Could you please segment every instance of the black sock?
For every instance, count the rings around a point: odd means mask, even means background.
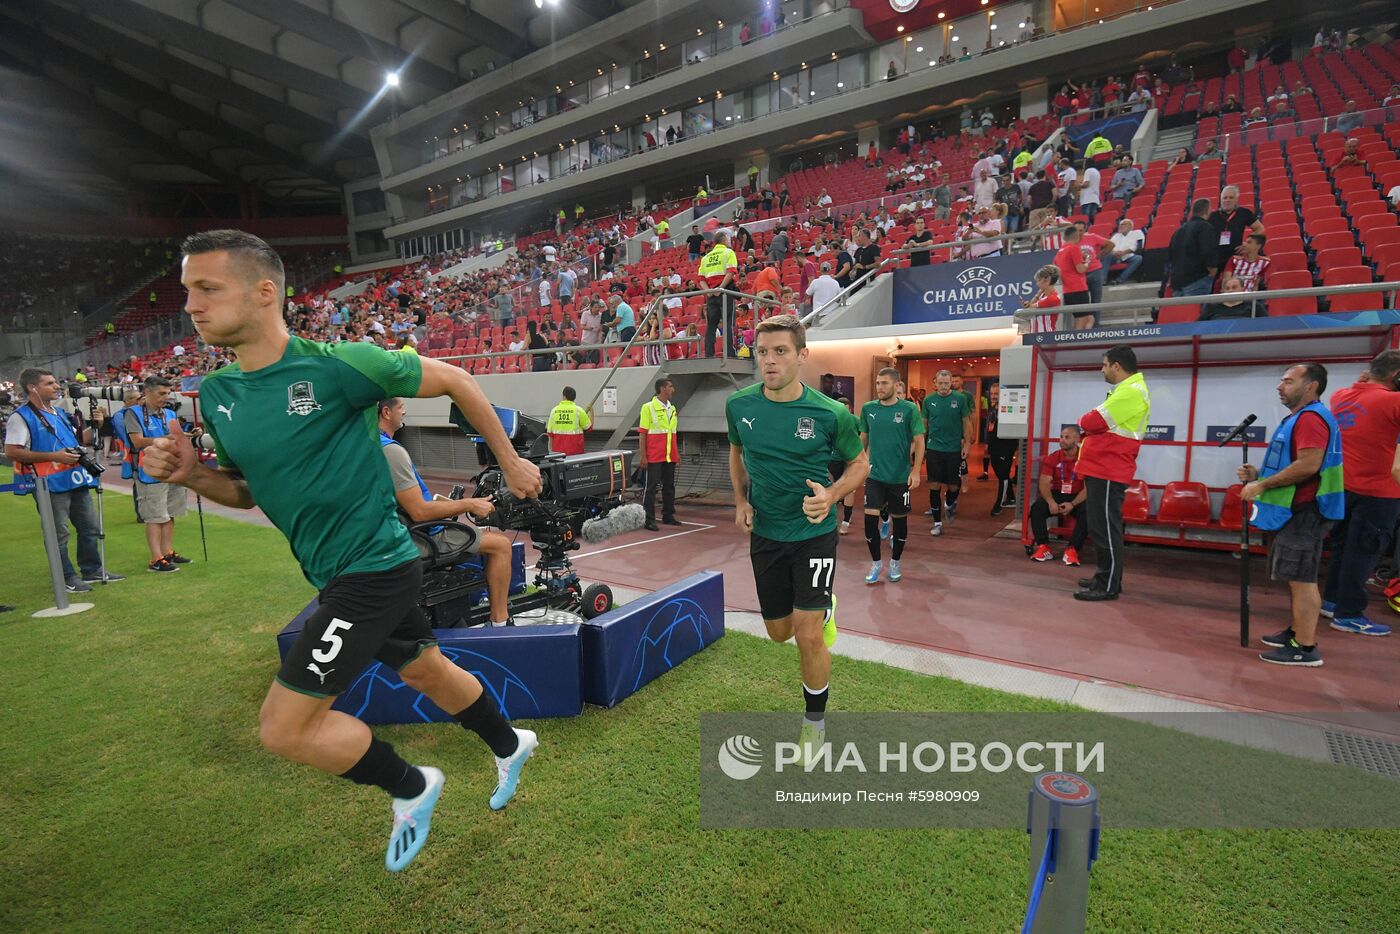
[[[947,505],[950,511],[956,508],[957,501],[960,494],[960,484],[950,489],[946,494],[946,499]]]
[[[990,460],[989,456],[984,456],[982,459],[982,475],[984,476],[988,474],[990,465]]]
[[[504,718],[492,697],[484,690],[478,700],[453,716],[463,727],[476,733],[484,740],[497,758],[506,758],[516,751],[519,741],[509,722]]]
[[[942,504],[939,495],[935,492],[932,496],[932,500],[931,504],[933,521],[940,524],[942,520]]]
[[[820,691],[812,691],[804,682],[803,687],[803,693],[805,705],[805,719],[810,721],[819,722],[824,719],[824,714],[829,695],[829,684],[822,687]]]
[[[853,506],[849,505],[843,505],[843,521],[847,523],[851,522],[853,511]]]
[[[402,759],[387,742],[372,738],[369,747],[359,761],[340,776],[358,784],[378,786],[396,798],[410,799],[422,794],[426,787],[426,780],[422,772]]]
[[[908,521],[906,516],[897,516],[892,519],[891,540],[892,546],[891,557],[894,562],[900,560],[907,537]]]
[[[865,535],[872,561],[881,561],[881,542],[879,534],[879,517],[875,515],[865,514]]]

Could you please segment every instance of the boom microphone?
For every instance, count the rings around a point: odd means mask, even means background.
[[[604,516],[584,521],[581,527],[581,538],[590,543],[598,543],[615,536],[639,530],[645,525],[646,519],[645,510],[642,505],[635,503],[618,506]]]
[[[1245,434],[1246,430],[1257,420],[1257,415],[1251,413],[1240,423],[1220,442],[1218,446],[1223,447]]]

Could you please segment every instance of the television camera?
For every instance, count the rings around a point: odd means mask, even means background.
[[[537,498],[521,499],[512,495],[488,446],[463,414],[453,405],[450,420],[478,445],[478,457],[485,466],[475,479],[475,496],[490,499],[496,509],[480,524],[506,531],[526,531],[540,553],[531,589],[509,598],[512,616],[533,611],[562,611],[593,618],[613,608],[612,591],[604,584],[582,585],[567,555],[580,548],[583,541],[595,542],[641,528],[646,518],[640,504],[623,504],[632,452],[612,450],[570,456],[548,453],[548,437],[542,423],[511,409],[495,409],[509,438],[520,454],[540,466],[542,489]],[[473,598],[485,589],[484,569],[468,562],[472,531],[457,521],[435,520],[411,525],[409,530],[426,564],[421,605],[435,628],[483,624],[489,621],[489,607]],[[459,498],[466,491],[455,487],[452,498]]]

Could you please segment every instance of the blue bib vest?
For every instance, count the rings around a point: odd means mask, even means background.
[[[61,412],[50,413],[37,410],[33,405],[27,404],[16,411],[26,423],[30,437],[30,449],[39,453],[48,453],[79,446],[79,441],[66,415]],[[85,469],[75,464],[66,466],[54,464],[59,469],[47,476],[48,489],[52,493],[64,493],[83,488],[96,488],[99,482]]]
[[[1303,412],[1315,412],[1328,425],[1329,437],[1320,471],[1316,502],[1323,517],[1335,521],[1342,519],[1345,511],[1342,465],[1342,449],[1339,425],[1330,410],[1319,401],[1311,403],[1283,419],[1273,435],[1260,472],[1261,479],[1278,473],[1292,464],[1291,437],[1298,418]],[[1250,524],[1259,529],[1269,531],[1280,529],[1293,517],[1292,502],[1296,487],[1291,485],[1267,490],[1256,499],[1250,517]]]
[[[164,407],[158,414],[151,414],[144,405],[130,406],[125,411],[135,413],[141,422],[141,429],[144,436],[149,439],[168,436],[170,432],[170,424],[177,417]],[[140,452],[135,450],[126,431],[125,417],[123,416],[121,428],[128,451],[127,460],[131,474],[125,468],[122,475],[126,477],[134,475],[135,479],[147,484],[159,482],[144,472],[140,466]]]
[[[429,502],[433,501],[433,496],[410,460],[410,466],[416,479],[424,501]],[[382,448],[398,444],[393,438],[381,430],[380,435],[380,442]],[[441,526],[436,526],[429,529],[429,535],[436,535],[443,530]],[[403,518],[405,525],[413,525],[412,519],[405,514]]]
[[[121,479],[132,479],[134,454],[129,433],[127,429],[126,416],[128,412],[136,411],[143,407],[139,406],[125,406],[111,415],[114,433],[121,444],[123,449],[123,458],[121,466]]]

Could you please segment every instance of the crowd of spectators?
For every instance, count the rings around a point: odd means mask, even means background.
[[[114,292],[161,271],[173,261],[176,245],[173,241],[111,238],[40,236],[8,233],[0,235],[0,307],[6,327],[16,327],[40,321],[53,321],[59,315],[92,311]]]

